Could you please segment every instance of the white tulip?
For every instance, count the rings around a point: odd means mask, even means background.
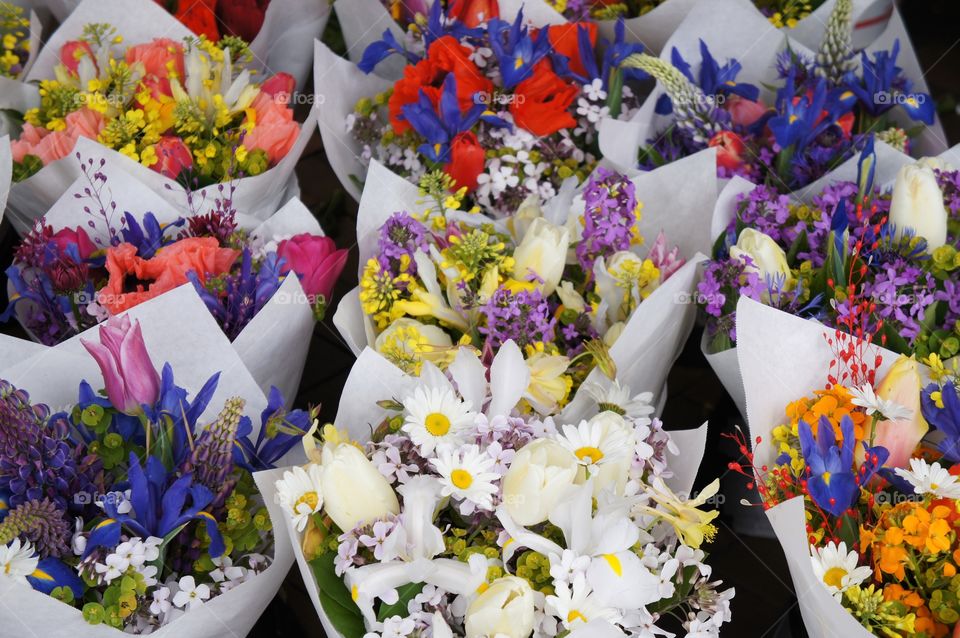
[[[396,495],[388,482],[361,450],[348,442],[328,443],[324,445],[321,456],[323,469],[321,481],[325,511],[342,531],[348,531],[363,523],[383,517],[389,514],[399,514],[400,508]]]
[[[542,217],[534,220],[526,232],[521,243],[515,250],[513,256],[515,261],[514,276],[518,280],[529,281],[533,273],[543,281],[537,285],[545,296],[552,293],[561,279],[566,262],[567,251],[570,243],[570,234],[568,229],[552,224]]]
[[[534,630],[535,620],[534,592],[526,580],[511,575],[496,580],[470,604],[466,616],[466,638],[484,638],[490,636],[502,636],[506,638],[528,638]]]
[[[747,263],[744,257],[749,257],[753,264],[747,268],[759,275],[762,280],[773,280],[779,278],[785,283],[789,282],[792,277],[787,261],[785,251],[770,237],[762,232],[747,228],[742,231],[735,246],[730,248],[730,257]]]
[[[574,288],[572,283],[568,281],[564,281],[557,287],[556,291],[564,307],[579,313],[583,313],[586,308],[586,303],[583,297]]]
[[[512,519],[521,526],[531,526],[545,521],[570,486],[574,484],[579,466],[576,458],[571,451],[552,439],[538,439],[528,444],[518,451],[502,481],[505,508]]]
[[[911,228],[916,236],[925,238],[930,252],[946,244],[947,234],[947,212],[944,205],[942,193],[937,182],[935,174],[929,163],[918,163],[903,166],[898,173],[892,195],[889,216],[890,223],[894,225],[898,239],[902,236],[907,228]]]

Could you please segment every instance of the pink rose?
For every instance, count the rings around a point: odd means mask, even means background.
[[[283,273],[293,271],[299,276],[301,285],[306,293],[313,296],[322,295],[326,301],[329,301],[336,282],[346,263],[348,253],[347,249],[337,249],[335,242],[328,237],[318,236],[305,233],[279,243],[277,253],[285,262],[282,268]]]
[[[105,121],[103,115],[96,111],[86,107],[68,114],[65,119],[66,127],[66,131],[75,138],[82,136],[95,141],[105,126]]]
[[[260,92],[251,105],[255,113],[254,127],[243,138],[243,145],[249,150],[261,149],[265,151],[271,165],[275,165],[290,151],[299,136],[300,126],[293,118],[293,111],[280,99]]]
[[[64,253],[69,245],[77,245],[80,260],[86,260],[98,249],[85,231],[80,225],[74,229],[70,228],[63,228],[52,235],[50,241],[56,245],[60,253]]]
[[[60,61],[68,70],[72,75],[77,75],[80,61],[83,57],[88,57],[93,63],[96,68],[97,64],[92,50],[88,43],[83,41],[68,41],[61,47],[60,56]]]
[[[184,170],[192,169],[192,155],[181,139],[174,136],[165,136],[156,144],[155,149],[158,161],[149,168],[171,179],[177,179]]]
[[[173,40],[165,38],[158,38],[149,43],[137,45],[129,48],[126,53],[126,63],[131,64],[138,62],[143,64],[146,76],[154,76],[158,78],[170,78],[171,71],[175,72],[178,78],[184,78],[184,54],[182,46]]]
[[[725,105],[726,109],[731,115],[733,123],[737,125],[746,127],[751,125],[755,122],[767,111],[767,107],[761,102],[757,102],[746,99],[736,95],[729,95]]]
[[[293,93],[296,87],[296,81],[294,77],[287,73],[281,72],[272,76],[262,83],[261,88],[261,93],[274,97],[281,96],[285,97],[284,103],[289,103],[290,97]]]

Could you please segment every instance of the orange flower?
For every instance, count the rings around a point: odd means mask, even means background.
[[[912,608],[922,607],[924,602],[922,597],[914,591],[906,589],[900,585],[895,583],[885,585],[883,590],[884,600],[889,602],[892,601],[899,601]]]
[[[179,78],[184,78],[184,53],[182,45],[168,38],[157,38],[151,42],[133,46],[127,49],[125,59],[128,64],[142,63],[144,67],[146,76],[154,76],[158,78],[169,78],[173,73]]]
[[[548,26],[548,38],[554,51],[568,58],[570,69],[580,75],[586,75],[586,71],[581,58],[579,43],[579,28],[583,27],[587,29],[590,41],[593,46],[596,42],[597,28],[596,23],[588,22],[573,22]]]
[[[907,555],[906,551],[903,547],[897,546],[893,547],[889,546],[881,546],[880,551],[880,558],[878,562],[878,566],[883,573],[892,575],[897,579],[902,581],[905,577],[904,565],[907,560]]]
[[[852,396],[847,388],[835,384],[834,388],[815,391],[816,399],[806,398],[794,402],[788,405],[786,412],[794,427],[801,420],[812,426],[818,423],[821,416],[827,417],[834,429],[838,442],[842,441],[842,436],[839,425],[844,416],[849,416],[853,422],[856,439],[861,442],[865,436],[866,414],[851,402]]]
[[[913,513],[906,516],[902,521],[902,525],[905,532],[903,541],[920,550],[924,549],[931,554],[935,555],[950,549],[951,545],[950,533],[951,529],[949,523],[945,518],[949,513],[945,507],[935,507],[933,515],[921,506],[914,508]]]
[[[162,248],[151,259],[143,259],[138,256],[136,247],[126,242],[107,250],[106,266],[109,276],[107,285],[98,292],[98,301],[110,314],[115,315],[188,282],[187,273],[194,272],[201,283],[205,283],[208,277],[216,277],[229,271],[240,254],[237,250],[221,248],[217,239],[209,237],[191,237]],[[128,276],[134,280],[132,284],[127,283]]]
[[[261,149],[265,151],[271,166],[275,165],[286,156],[295,144],[300,132],[300,124],[293,119],[293,112],[283,95],[273,97],[261,92],[254,100],[248,112],[246,123],[254,125],[243,137],[242,144],[249,150]]]

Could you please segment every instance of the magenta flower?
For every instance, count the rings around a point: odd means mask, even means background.
[[[314,297],[320,295],[328,302],[336,282],[346,263],[348,253],[346,249],[338,249],[331,238],[304,233],[280,242],[276,253],[284,260],[282,272],[294,271],[299,277],[304,292],[309,296]]]
[[[82,344],[98,363],[104,378],[108,398],[115,408],[126,414],[133,415],[140,413],[144,404],[152,405],[158,400],[160,389],[160,378],[149,356],[143,338],[139,322],[133,324],[128,316],[111,318],[99,327],[100,343],[89,342],[81,339]]]

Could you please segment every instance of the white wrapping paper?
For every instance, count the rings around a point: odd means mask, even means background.
[[[5,136],[0,138],[0,222],[2,222],[6,205],[6,201],[10,190],[12,175],[12,160],[10,152],[9,138]]]
[[[382,38],[384,31],[390,30],[399,42],[403,42],[405,37],[404,30],[393,18],[381,0],[336,0],[334,5],[347,49],[349,60],[356,64],[360,62],[367,47]],[[378,65],[373,73],[390,81],[396,81],[401,77],[405,61],[397,55]]]
[[[705,331],[701,344],[701,349],[705,357],[724,387],[733,399],[742,415],[746,415],[745,395],[740,370],[740,364],[736,353],[737,347],[717,353],[709,353],[708,348],[708,337]],[[722,234],[736,214],[737,199],[739,195],[750,192],[755,186],[752,182],[738,176],[730,180],[719,194],[711,225],[711,236],[714,240]],[[884,185],[883,191],[892,189],[897,173],[901,167],[916,160],[881,142],[875,145],[877,160],[875,166],[875,183]],[[793,194],[796,199],[808,203],[833,181],[857,181],[859,155],[847,161],[824,178]],[[955,168],[960,170],[960,144],[937,156]]]
[[[268,403],[256,382],[198,297],[184,287],[169,294],[178,296],[176,321],[172,321],[166,301],[155,299],[129,311],[129,316],[140,320],[148,351],[158,370],[165,361],[173,366],[176,381],[192,395],[198,391],[209,376],[218,371],[222,372],[216,392],[201,420],[206,423],[213,419],[228,397],[241,396],[247,400],[243,413],[251,417],[255,430],[260,427],[260,413]],[[264,497],[274,528],[273,564],[261,574],[189,612],[153,634],[161,638],[233,638],[246,635],[278,590],[293,561],[290,537],[282,529],[285,516],[276,503],[274,483],[283,473],[275,470],[255,474],[255,480]],[[94,359],[83,349],[78,336],[51,349],[33,344],[25,348],[23,342],[0,334],[0,377],[29,392],[33,402],[45,402],[55,410],[67,408],[76,402],[78,385],[85,378],[95,389],[103,386],[102,377]],[[6,636],[17,634],[53,638],[114,638],[125,634],[104,625],[92,626],[84,621],[79,610],[25,586],[2,579],[0,585],[0,623]],[[95,328],[82,335],[89,340],[98,340]]]
[[[84,158],[107,158],[138,178],[147,188],[176,205],[184,205],[187,196],[182,185],[112,150],[85,138],[79,139],[72,154],[46,166],[37,173],[12,187],[9,199],[11,220],[18,232],[24,232],[40,214],[51,206],[81,174],[74,154],[79,151]],[[127,44],[146,42],[161,36],[177,40],[191,35],[190,31],[152,0],[84,0],[50,38],[40,53],[27,77],[28,81],[54,77],[53,73],[62,44],[80,36],[86,24],[109,20]],[[294,169],[313,132],[316,120],[316,108],[312,108],[301,128],[300,135],[290,152],[275,166],[259,175],[237,180],[234,200],[239,209],[255,212],[274,209],[298,192]],[[211,185],[193,193],[194,199],[205,211],[216,197],[218,185]]]
[[[292,404],[299,386],[315,324],[311,306],[296,276],[288,276],[275,294],[244,328],[233,342],[233,348],[266,395],[272,385],[281,390],[288,405]],[[130,211],[141,223],[146,212],[152,212],[160,223],[168,223],[180,217],[191,216],[147,189],[135,178],[108,163],[101,171],[106,174],[109,190],[120,211]],[[295,198],[265,220],[239,212],[237,219],[239,226],[257,238],[285,238],[302,233],[324,235],[320,225],[301,201]],[[72,196],[87,184],[82,176],[54,205],[46,214],[45,221],[56,231],[66,227],[83,226],[93,240],[99,239],[106,246],[109,237],[104,220],[89,217],[82,212],[82,205]],[[179,305],[184,295],[200,299],[190,283],[182,287],[159,296],[155,301],[159,301],[168,317],[180,317]],[[119,228],[119,218],[111,222],[115,228]],[[94,228],[87,225],[87,220],[94,220]]]
[[[339,428],[347,430],[352,438],[361,441],[368,441],[373,428],[377,427],[388,413],[377,405],[377,401],[392,398],[402,398],[422,381],[405,373],[371,349],[367,348],[362,351],[352,369],[343,389],[335,424]],[[680,450],[680,454],[668,460],[675,476],[666,482],[678,493],[689,494],[701,462],[705,447],[707,428],[706,424],[696,429],[670,433]],[[307,591],[315,607],[328,638],[342,638],[332,625],[321,604],[317,584],[301,546],[302,538],[286,517],[285,524]]]
[[[825,327],[776,310],[749,299],[741,299],[737,308],[738,355],[745,388],[750,440],[754,442],[755,466],[773,466],[776,452],[770,443],[772,429],[785,419],[785,408],[789,403],[823,387],[833,353],[823,337]],[[821,638],[865,638],[871,635],[834,599],[814,575],[810,558],[802,498],[798,497],[771,508],[766,512],[785,553],[808,634]],[[877,374],[880,379],[897,359],[897,354],[872,345],[864,356],[870,361],[877,352],[884,357]],[[755,442],[757,435],[763,438],[759,447]]]
[[[669,62],[673,48],[677,48],[696,74],[700,63],[699,43],[701,39],[707,44],[713,56],[721,63],[730,58],[736,59],[743,65],[737,81],[755,84],[761,91],[761,99],[769,105],[773,94],[766,86],[778,86],[775,65],[776,55],[788,45],[796,52],[812,57],[818,48],[823,26],[818,34],[812,26],[803,29],[804,39],[793,38],[791,33],[779,30],[758,12],[750,0],[713,0],[697,3],[667,41],[659,57]],[[656,115],[654,108],[657,100],[665,91],[658,85],[629,123],[606,119],[600,122],[600,146],[603,156],[622,170],[636,170],[638,147],[652,139],[670,123],[671,116]],[[914,85],[914,92],[930,92],[901,18],[895,10],[886,27],[864,50],[869,54],[881,50],[889,50],[898,38],[900,42],[898,64]],[[915,155],[936,155],[948,149],[943,128],[938,119],[913,140]],[[873,7],[862,1],[855,4],[861,12],[874,11]],[[803,23],[818,24],[823,19],[819,15],[807,18]],[[909,128],[913,125],[898,112],[899,123]]]
[[[649,245],[662,230],[670,247],[676,245],[688,263],[643,301],[631,317],[610,353],[617,366],[619,380],[635,391],[648,390],[655,393],[654,406],[662,396],[667,374],[690,333],[696,314],[694,294],[699,264],[706,259],[711,243],[708,218],[716,201],[717,189],[714,171],[715,150],[709,149],[667,166],[633,177],[637,198],[644,203],[639,231]],[[357,234],[360,276],[367,260],[376,254],[379,229],[394,212],[420,210],[418,188],[375,161],[372,161],[358,211]],[[343,338],[357,356],[364,347],[375,345],[375,335],[371,322],[361,311],[357,288],[341,300],[334,321]],[[574,419],[586,400],[574,398],[564,415]],[[577,214],[573,209],[559,213],[555,223],[563,224],[568,214]],[[603,374],[595,369],[587,379],[598,382]],[[471,216],[467,219],[479,221],[483,218]],[[639,252],[644,255],[645,248],[641,245]]]

